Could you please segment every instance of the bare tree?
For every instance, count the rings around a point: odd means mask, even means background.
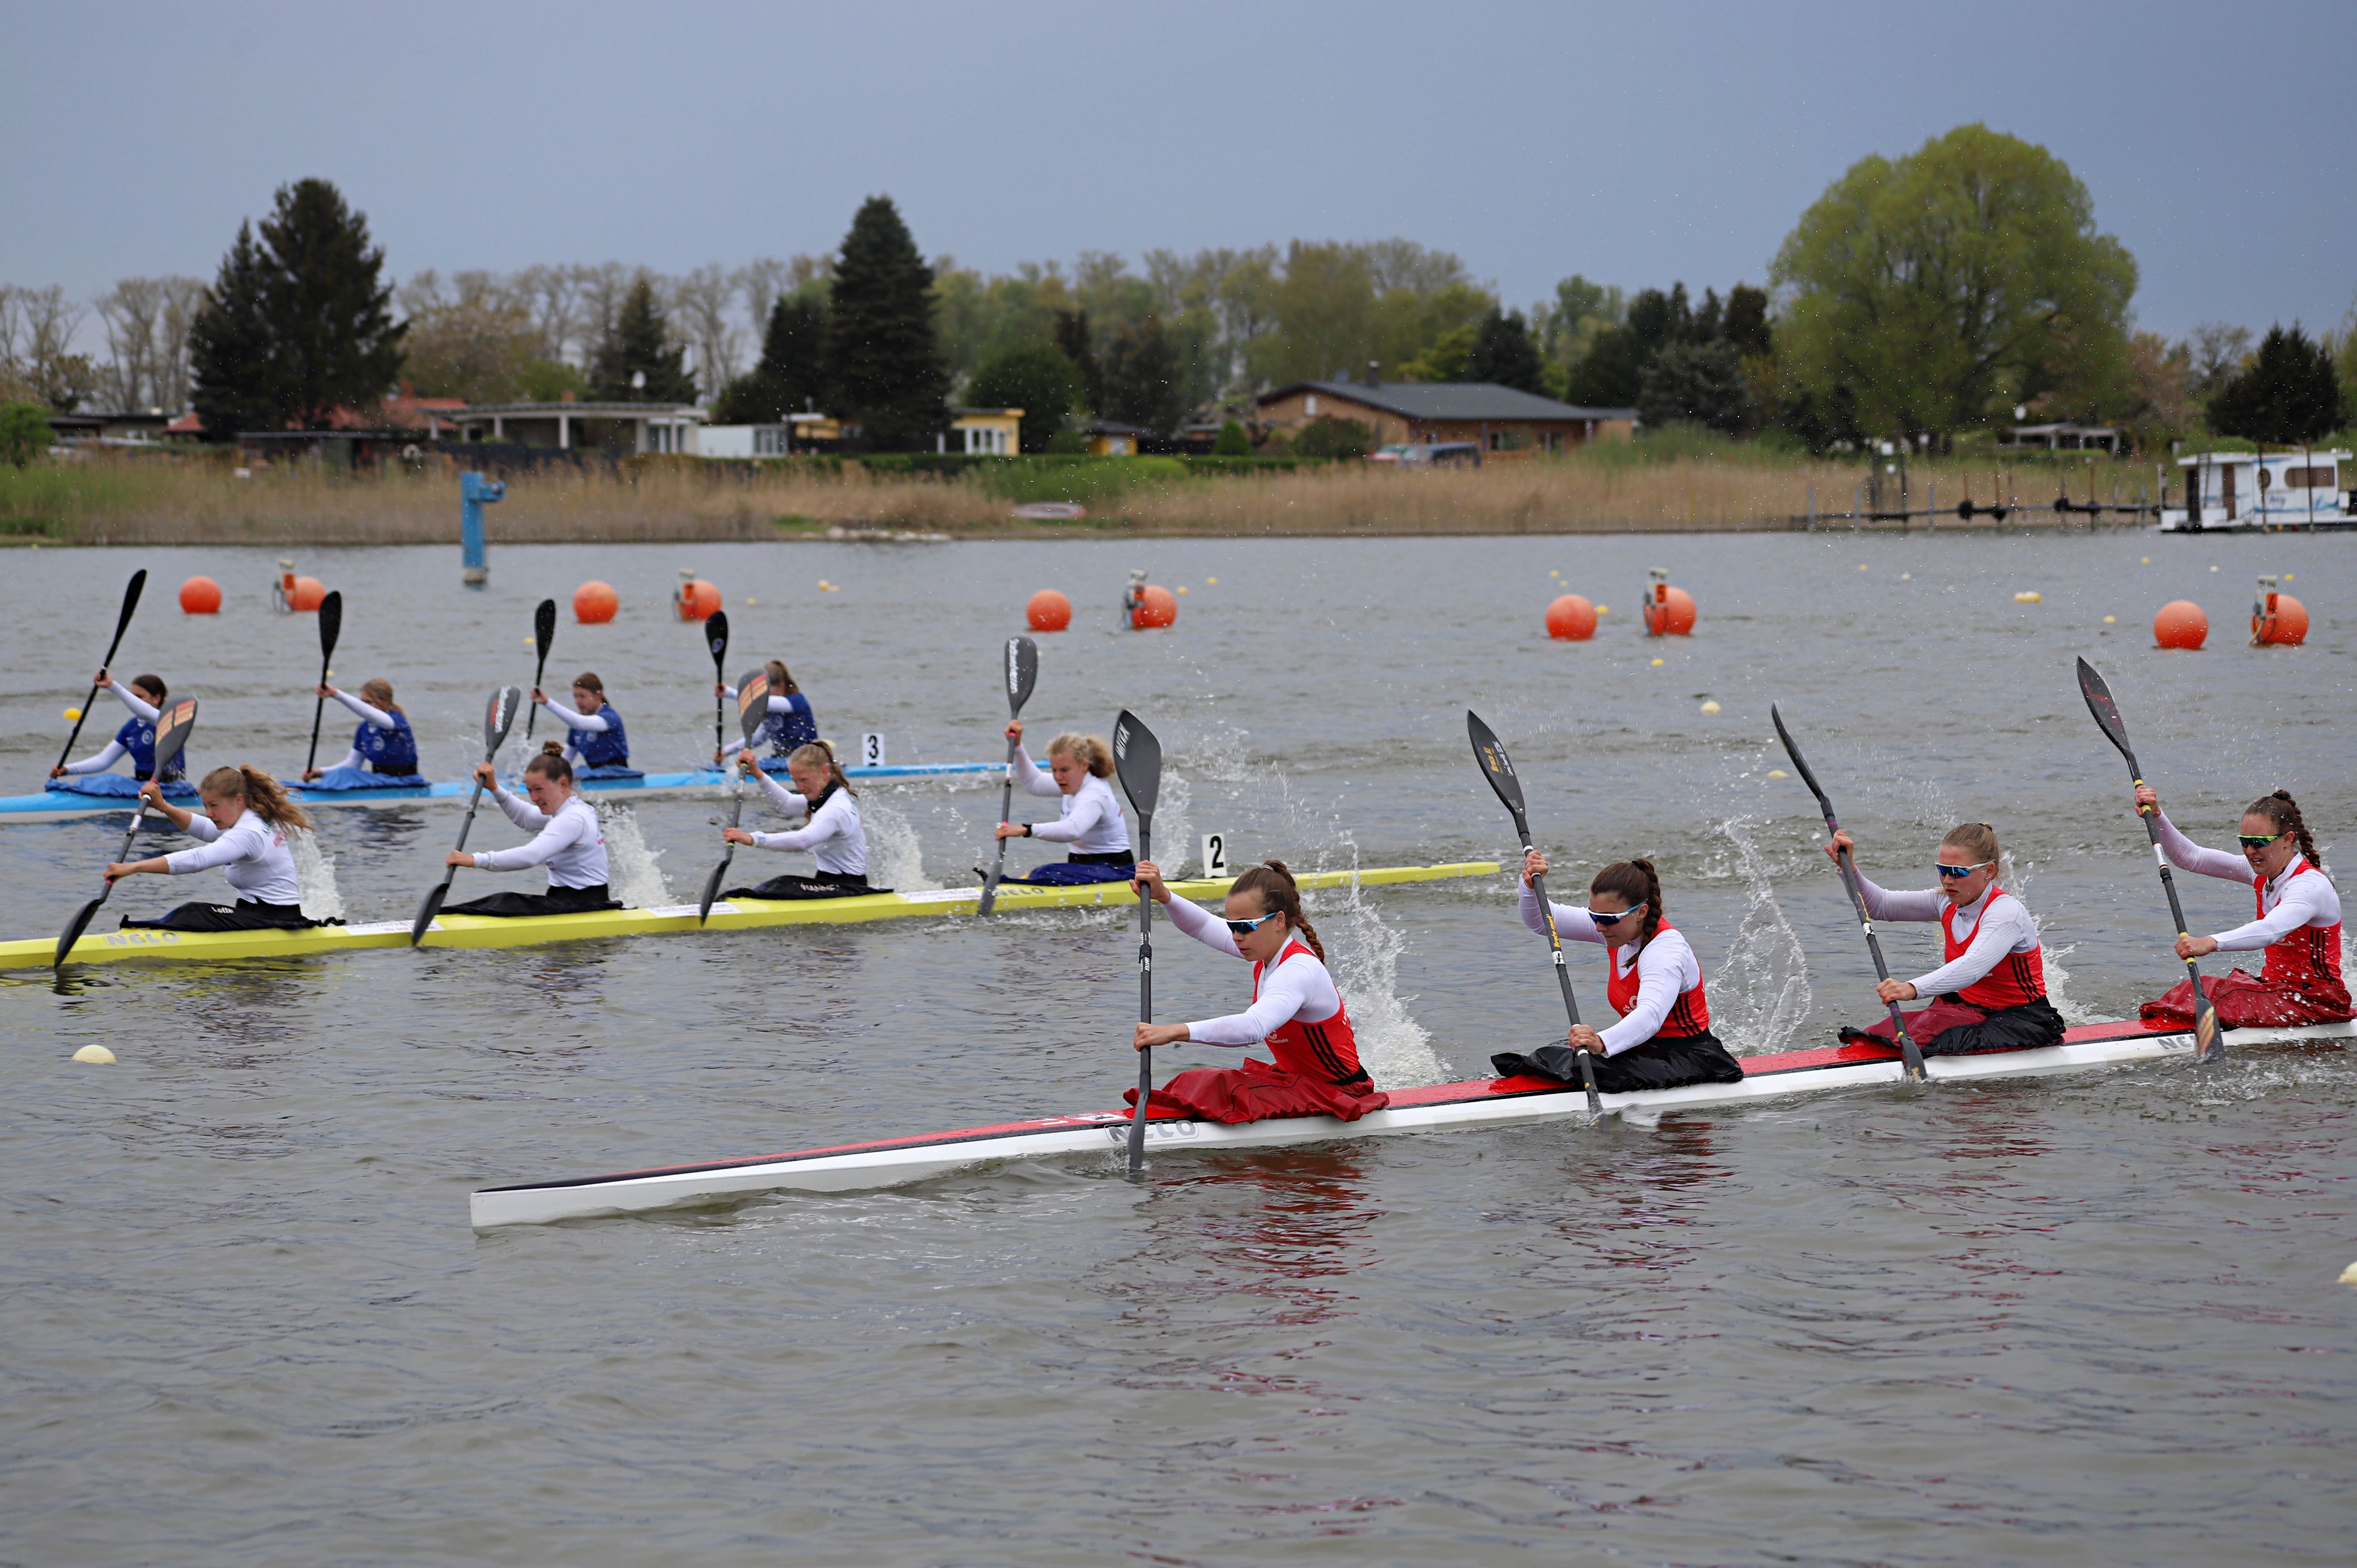
[[[579,268],[537,264],[516,273],[510,281],[512,293],[531,313],[538,336],[537,357],[547,361],[573,361],[576,341],[581,335]]]
[[[735,378],[744,335],[734,319],[732,308],[738,292],[736,280],[718,263],[708,263],[680,278],[670,281],[668,306],[677,319],[675,329],[694,350],[700,384],[714,395]]]
[[[28,395],[61,412],[70,411],[100,389],[103,377],[90,357],[70,351],[74,336],[87,315],[85,308],[73,302],[60,285],[37,288],[0,286],[0,375],[19,395]]]
[[[745,302],[755,342],[759,342],[764,334],[777,299],[788,287],[788,263],[774,258],[756,258],[738,270],[733,281]]]
[[[578,301],[573,322],[579,336],[585,363],[610,336],[623,303],[642,269],[634,270],[617,261],[597,265],[575,265],[567,270]]]
[[[165,296],[159,318],[159,345],[155,390],[156,404],[171,414],[190,409],[191,373],[189,343],[190,332],[207,299],[207,286],[200,278],[174,276],[159,280]]]

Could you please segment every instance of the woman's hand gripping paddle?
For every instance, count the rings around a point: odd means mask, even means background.
[[[749,754],[768,716],[768,679],[766,669],[749,671],[739,678],[737,701],[746,752]],[[724,856],[710,874],[699,906],[699,926],[706,922],[724,876],[733,859],[734,841],[725,841]],[[744,795],[744,773],[740,763],[737,775],[729,827],[740,827]]]
[[[1004,672],[1011,721],[1017,719],[1035,685],[1038,665],[1037,645],[1028,637],[1010,638],[1005,646]],[[1006,839],[998,838],[992,869],[985,884],[976,913],[985,915],[992,913],[997,890],[1003,877]],[[1019,741],[1008,741],[1006,770],[1002,788],[1002,805],[998,822],[1009,821],[1012,784]]]
[[[318,684],[324,686],[328,680],[334,650],[339,636],[342,604],[340,590],[327,593],[317,612],[322,663]],[[307,779],[315,769],[325,698],[315,692],[315,714],[309,749],[302,777]]]
[[[557,604],[551,598],[541,602],[534,611],[534,641],[538,651],[533,690],[542,690],[546,663],[557,620]],[[527,720],[527,743],[531,740],[536,725],[537,704],[534,705]]]
[[[1837,858],[1837,865],[1867,942],[1879,980],[1892,978],[1877,936],[1874,932],[1851,858],[1846,850]],[[1839,832],[1836,818],[1828,798],[1793,741],[1775,705],[1771,703],[1771,721],[1793,767],[1819,803],[1830,836]],[[1904,1070],[1910,1081],[1925,1082],[1926,1071],[1919,1047],[1912,1038],[1896,1002],[1886,1004],[1902,1055]]]
[[[1137,860],[1150,861],[1151,821],[1158,795],[1161,757],[1158,738],[1127,710],[1121,712],[1112,736],[1116,773],[1138,819]],[[1152,1077],[1150,1047],[1139,1051],[1139,1082],[1127,1149],[1128,1171],[1134,1176],[1141,1171]],[[1150,923],[1153,897],[1140,893],[1140,1023],[1152,1023]]]
[[[113,639],[100,668],[103,673],[111,666],[140,598],[146,577],[146,571],[143,568],[135,572],[127,584]],[[99,688],[93,684],[85,702],[77,712],[72,729],[59,759],[58,767],[63,768],[69,760]]]
[[[2115,699],[2103,677],[2083,658],[2077,660],[2077,674],[2082,693],[2099,727],[2121,753],[2131,774],[2133,788],[2145,785]],[[2212,1062],[2224,1058],[2222,1035],[2212,1000],[2202,989],[2198,961],[2185,961],[2194,1000],[2196,1062]],[[2146,826],[2173,921],[2181,938],[2189,933],[2170,867],[2161,845],[2156,810],[2137,808]]]
[[[716,684],[725,684],[725,665],[729,638],[728,621],[725,612],[716,611],[705,622],[706,643],[714,661]],[[716,692],[715,742],[715,768],[721,767],[725,721],[724,695]],[[766,718],[766,705],[762,712]]]
[[[165,708],[158,715],[154,752],[156,779],[161,779],[181,754],[198,713],[197,700],[186,699]],[[81,908],[59,938],[52,967],[62,967],[75,944],[111,894],[113,882],[106,881],[100,895]],[[143,796],[114,863],[126,860],[145,820],[148,803]]]
[[[492,762],[511,730],[514,715],[524,701],[524,693],[515,686],[507,686],[493,694],[487,705],[484,725],[485,763]],[[447,864],[441,880],[425,897],[414,921],[409,946],[417,946],[443,906],[457,867]],[[483,788],[480,779],[476,780],[453,852],[462,851],[478,810]]]
[[[1510,811],[1526,857],[1534,846],[1527,823],[1522,789],[1511,760],[1496,736],[1475,714],[1468,710],[1469,735],[1479,763],[1495,793]],[[1581,1021],[1558,934],[1542,877],[1532,877],[1532,886],[1545,922],[1552,961],[1570,1025],[1577,1027]],[[1590,1052],[1577,1051],[1588,1110],[1593,1118],[1603,1114]]]

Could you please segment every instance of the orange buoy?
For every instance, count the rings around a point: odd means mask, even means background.
[[[573,606],[577,624],[604,624],[613,620],[619,607],[619,597],[614,588],[601,581],[592,581],[579,585],[573,598]]]
[[[219,613],[223,602],[223,595],[220,585],[209,576],[198,575],[188,579],[178,589],[178,601],[185,614],[208,615]]]
[[[690,621],[704,621],[722,607],[722,597],[716,585],[699,579],[691,579],[681,584],[673,597],[674,607],[680,619]]]
[[[2265,592],[2251,619],[2252,640],[2254,645],[2298,645],[2303,642],[2309,628],[2309,614],[2303,603],[2293,596],[2270,589]]]
[[[286,593],[287,606],[290,610],[299,613],[316,612],[323,601],[326,590],[320,580],[308,576],[297,576]]]
[[[2154,621],[2154,634],[2158,647],[2198,650],[2205,644],[2209,626],[2206,615],[2199,605],[2188,600],[2177,600],[2166,604],[2157,612]]]
[[[1168,589],[1155,585],[1144,585],[1137,590],[1136,602],[1132,613],[1132,627],[1138,629],[1168,628],[1175,624],[1178,609],[1176,596]]]
[[[1545,614],[1545,626],[1548,635],[1555,639],[1585,640],[1592,638],[1598,628],[1598,618],[1593,604],[1582,596],[1574,594],[1559,596],[1551,603]]]
[[[1689,635],[1695,624],[1697,613],[1695,602],[1686,591],[1660,582],[1646,597],[1642,612],[1647,634],[1652,636]]]
[[[1072,615],[1072,605],[1065,595],[1054,589],[1042,589],[1031,596],[1026,607],[1027,622],[1030,629],[1042,632],[1060,631],[1069,628]]]

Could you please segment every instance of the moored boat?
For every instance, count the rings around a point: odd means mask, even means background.
[[[2207,452],[2179,458],[2188,504],[2162,509],[2160,529],[2164,532],[2270,532],[2357,527],[2357,510],[2339,482],[2338,465],[2352,456],[2343,449],[2258,453]]]

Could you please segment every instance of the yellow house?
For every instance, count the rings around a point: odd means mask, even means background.
[[[942,437],[937,447],[946,453],[952,438],[962,438],[964,455],[1006,456],[1018,454],[1020,423],[1024,411],[1018,408],[962,408],[955,410],[949,434]]]
[[[1145,427],[1098,419],[1085,425],[1088,440],[1087,450],[1092,456],[1135,456],[1140,453],[1140,439],[1154,434]]]

